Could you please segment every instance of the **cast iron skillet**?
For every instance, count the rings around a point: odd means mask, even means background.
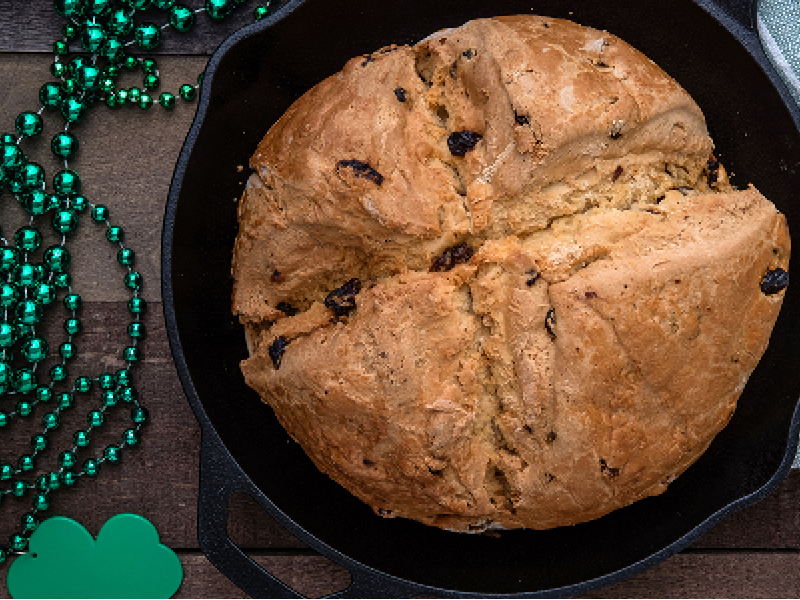
[[[444,532],[402,519],[384,520],[319,472],[279,426],[270,409],[244,384],[237,363],[247,356],[242,330],[230,313],[230,259],[236,231],[236,201],[248,176],[247,160],[271,124],[305,91],[343,66],[347,59],[393,43],[413,43],[440,28],[459,25],[472,18],[505,14],[530,13],[561,17],[614,33],[644,52],[684,86],[704,110],[719,156],[739,186],[752,182],[786,214],[792,232],[800,232],[800,205],[794,196],[800,187],[800,114],[757,43],[752,2],[711,0],[616,1],[560,0],[291,0],[270,18],[241,30],[218,49],[206,69],[197,115],[180,156],[169,195],[163,231],[163,301],[169,337],[180,378],[202,430],[198,539],[209,560],[252,597],[295,597],[299,596],[259,567],[230,542],[226,530],[228,500],[233,492],[246,492],[301,541],[350,570],[353,582],[341,597],[563,596],[577,594],[622,580],[649,567],[687,546],[723,517],[764,497],[787,474],[794,456],[800,421],[798,409],[800,350],[800,285],[790,286],[768,350],[747,385],[732,421],[697,463],[675,481],[663,495],[636,503],[590,523],[548,531],[508,531],[498,538]]]

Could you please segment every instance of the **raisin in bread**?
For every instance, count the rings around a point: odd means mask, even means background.
[[[748,377],[765,350],[788,282],[789,238],[784,218],[756,189],[734,190],[715,157],[702,112],[688,94],[653,62],[613,35],[561,20],[527,15],[478,20],[439,32],[413,46],[391,46],[355,59],[300,98],[267,133],[250,161],[254,171],[241,200],[233,266],[233,308],[246,330],[251,356],[241,364],[244,376],[319,468],[383,516],[402,516],[451,530],[480,531],[489,528],[549,528],[586,521],[661,491],[700,456],[731,416]]]

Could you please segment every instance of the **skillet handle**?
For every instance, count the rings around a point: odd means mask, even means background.
[[[304,598],[300,594],[277,579],[240,550],[230,539],[227,532],[228,506],[231,496],[236,492],[254,493],[254,484],[243,473],[215,432],[204,429],[201,439],[198,511],[198,540],[201,549],[212,564],[224,574],[237,586],[252,598]]]
[[[210,428],[202,428],[200,459],[200,472],[198,510],[198,537],[200,548],[212,564],[238,587],[252,598],[306,598],[280,581],[240,550],[230,539],[227,532],[228,508],[229,500],[234,493],[243,492],[256,499],[262,494],[233,458],[216,432]],[[416,584],[384,575],[362,565],[352,563],[334,551],[328,558],[349,570],[352,582],[345,590],[332,594],[326,598],[393,598],[436,597],[440,596]]]

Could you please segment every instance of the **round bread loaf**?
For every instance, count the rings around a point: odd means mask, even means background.
[[[549,528],[587,521],[661,491],[700,456],[731,416],[739,396],[766,347],[788,282],[789,238],[784,218],[756,189],[733,190],[715,157],[702,112],[688,94],[652,61],[613,35],[561,20],[529,16],[477,20],[435,34],[413,46],[388,47],[355,59],[300,98],[267,133],[250,161],[254,170],[241,201],[233,267],[233,309],[245,327],[251,356],[241,364],[244,376],[318,467],[384,517],[405,517],[455,531],[480,531],[490,528]]]

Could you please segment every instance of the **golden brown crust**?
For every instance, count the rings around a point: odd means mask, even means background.
[[[492,527],[548,528],[585,521],[660,491],[695,460],[729,419],[745,383],[767,345],[784,293],[763,294],[759,283],[770,269],[788,269],[789,240],[784,218],[754,189],[734,191],[710,158],[712,147],[700,110],[686,93],[648,59],[611,35],[553,19],[519,16],[469,22],[461,28],[439,32],[413,47],[393,47],[354,59],[295,103],[263,139],[251,161],[254,173],[240,204],[240,231],[234,251],[234,310],[245,325],[252,356],[241,364],[245,379],[273,408],[279,420],[322,470],[384,516],[403,516],[448,529],[476,531]],[[357,277],[354,309],[340,310],[330,291]],[[480,134],[457,139],[453,149],[447,137],[462,130]]]

